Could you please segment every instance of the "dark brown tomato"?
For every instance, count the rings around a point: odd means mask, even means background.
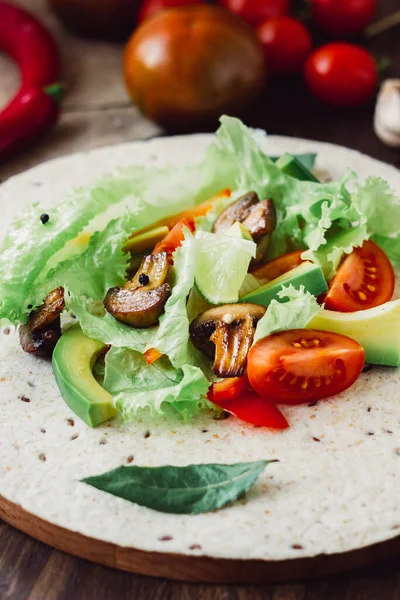
[[[169,9],[162,12],[142,24],[129,40],[125,50],[124,61],[125,82],[132,99],[143,113],[166,128],[188,130],[215,123],[221,114],[240,115],[257,99],[265,83],[265,67],[262,49],[254,31],[237,16],[219,7],[207,5],[197,5]]]

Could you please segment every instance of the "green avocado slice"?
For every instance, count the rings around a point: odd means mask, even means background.
[[[327,285],[324,276],[320,267],[310,262],[306,261],[296,267],[285,273],[279,277],[270,281],[246,295],[240,298],[239,302],[253,303],[262,305],[266,307],[275,299],[282,302],[278,295],[281,290],[283,285],[292,285],[297,289],[304,285],[305,290],[311,293],[312,295],[317,296],[327,291]]]
[[[53,353],[52,364],[55,377],[62,397],[75,414],[91,427],[95,427],[116,415],[116,410],[113,405],[113,397],[95,379],[92,372],[95,363],[99,355],[106,346],[101,342],[92,339],[86,336],[77,324],[66,331],[59,339]]]
[[[307,181],[318,182],[318,179],[304,166],[300,160],[294,156],[290,154],[286,153],[279,158],[275,163],[277,167],[286,174],[302,181]]]
[[[363,346],[365,353],[365,361],[371,364],[400,367],[400,299],[398,300],[390,301],[382,305],[369,309],[345,313],[334,311],[322,310],[316,314],[307,326],[309,328],[343,334],[355,340]]]

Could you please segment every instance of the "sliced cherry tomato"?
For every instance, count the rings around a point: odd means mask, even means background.
[[[247,371],[250,383],[258,394],[273,402],[288,404],[298,404],[322,399],[340,393],[352,385],[361,373],[364,363],[364,349],[359,343],[346,336],[338,334],[308,329],[300,329],[279,332],[262,339],[251,348],[248,357]]]
[[[195,230],[194,221],[186,218],[182,218],[169,232],[164,239],[159,242],[155,247],[152,254],[156,254],[160,252],[167,252],[170,263],[173,264],[172,253],[180,246],[184,239],[184,228],[188,228],[192,233]]]
[[[354,35],[362,31],[372,20],[376,12],[377,6],[376,0],[311,0],[312,14],[313,19],[318,28],[325,32],[334,36],[343,36]]]
[[[221,401],[212,400],[216,405],[243,421],[257,426],[261,426],[276,429],[284,429],[289,427],[287,420],[278,408],[271,402],[261,397],[252,390],[247,390],[238,397],[231,400]]]
[[[303,251],[294,251],[281,256],[251,270],[251,274],[258,279],[272,280],[280,276],[301,264],[303,262],[301,256]]]
[[[282,16],[290,15],[290,0],[219,0],[219,4],[236,14],[253,26],[254,26],[265,20]]]
[[[335,311],[350,312],[372,308],[380,305],[390,300],[394,292],[395,280],[394,271],[389,259],[381,248],[371,241],[366,241],[361,248],[357,248],[349,255],[343,261],[330,285],[329,289],[324,299],[326,309]]]
[[[309,57],[305,66],[305,78],[310,91],[320,100],[329,105],[340,107],[349,107],[364,104],[374,93],[378,84],[378,76],[376,64],[371,54],[362,48],[348,43],[334,42],[323,46],[314,51]]]
[[[150,365],[161,357],[163,355],[155,348],[151,348],[144,352],[144,354],[145,358],[148,365]]]
[[[154,15],[162,10],[169,8],[181,6],[185,6],[189,5],[200,4],[204,2],[204,0],[145,0],[141,9],[139,15],[138,19],[139,23],[145,20]]]
[[[217,403],[231,400],[246,392],[250,387],[249,381],[246,374],[241,377],[237,377],[227,378],[213,384],[210,389],[207,396],[210,401]]]
[[[286,75],[301,72],[306,61],[312,50],[312,39],[310,34],[304,25],[297,20],[287,17],[279,17],[281,18],[270,19],[260,24],[257,29],[258,36],[262,44],[266,60],[268,72],[279,75]]]

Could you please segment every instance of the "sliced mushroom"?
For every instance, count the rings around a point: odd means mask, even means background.
[[[226,231],[230,226],[236,222],[240,222],[243,226],[247,228],[257,245],[257,252],[256,256],[251,263],[252,267],[258,264],[266,258],[272,233],[276,226],[276,212],[272,198],[260,201],[255,192],[250,192],[240,198],[234,203],[226,208],[214,224],[213,233]]]
[[[140,267],[133,279],[126,283],[124,287],[115,287],[108,290],[104,303],[106,310],[118,320],[138,328],[145,328],[156,324],[164,309],[164,305],[171,293],[171,287],[165,280],[167,276],[169,266],[167,252],[162,252],[144,257]]]
[[[42,357],[51,357],[52,353],[61,333],[60,315],[65,306],[63,287],[58,287],[47,295],[43,304],[30,314],[27,324],[20,327],[19,333],[21,346],[24,351]]]
[[[259,305],[248,303],[228,304],[210,309],[199,315],[190,325],[190,334],[191,340],[195,347],[214,360],[213,373],[220,377],[234,377],[243,375],[247,361],[247,355],[253,342],[256,325],[266,312],[266,308]]]

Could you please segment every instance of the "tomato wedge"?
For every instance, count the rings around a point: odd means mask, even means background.
[[[144,352],[144,354],[145,358],[148,365],[150,365],[161,357],[163,355],[155,348],[151,348]]]
[[[241,420],[254,425],[266,427],[274,429],[284,429],[290,426],[281,411],[271,402],[261,397],[252,390],[247,390],[238,397],[231,400],[222,401],[212,401],[218,406]]]
[[[394,292],[395,280],[394,270],[386,254],[373,241],[366,241],[361,248],[357,248],[349,255],[343,261],[330,285],[329,289],[325,297],[325,309],[338,311],[350,312],[372,308],[380,305],[390,300]]]
[[[216,403],[231,400],[238,397],[249,389],[250,385],[247,375],[246,374],[241,377],[237,377],[227,378],[213,384],[209,390],[207,396],[209,400]]]
[[[303,262],[301,256],[303,251],[294,251],[281,256],[251,270],[251,274],[258,279],[263,279],[272,280],[282,275],[292,269],[296,267]]]
[[[279,332],[262,339],[251,348],[248,355],[247,372],[251,385],[258,394],[274,402],[286,404],[299,404],[335,395],[347,389],[356,381],[362,370],[364,363],[364,349],[359,343],[348,337],[339,334],[309,329],[299,329]]]
[[[180,246],[184,239],[184,228],[187,228],[193,233],[195,229],[194,221],[189,219],[185,218],[180,219],[164,238],[159,242],[156,245],[152,253],[152,254],[156,254],[160,252],[167,252],[170,264],[173,264],[172,253]]]

